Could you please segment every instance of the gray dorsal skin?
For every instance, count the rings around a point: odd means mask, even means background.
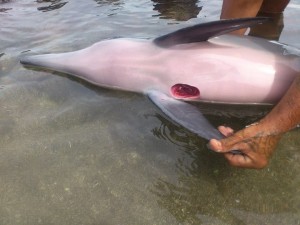
[[[212,125],[196,107],[183,101],[177,100],[168,96],[160,91],[154,90],[148,90],[146,93],[150,100],[165,114],[174,121],[188,130],[207,140],[214,139],[220,140],[225,137],[215,128]],[[243,154],[238,150],[232,150],[231,153],[236,154]]]
[[[178,30],[176,31],[157,38],[153,40],[155,44],[161,47],[169,47],[180,44],[184,44],[198,42],[206,41],[210,38],[222,35],[230,32],[262,23],[271,19],[266,17],[257,17],[253,18],[229,19],[225,20],[215,21],[196,25]]]

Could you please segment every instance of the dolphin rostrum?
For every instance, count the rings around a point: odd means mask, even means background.
[[[295,77],[300,71],[300,50],[277,42],[251,37],[243,37],[225,34],[232,31],[261,23],[269,18],[243,18],[217,21],[191,26],[157,38],[153,40],[133,39],[122,38],[118,39],[104,40],[84,49],[67,53],[27,56],[20,60],[22,64],[41,67],[73,75],[99,86],[144,93],[165,113],[176,122],[202,137],[207,139],[216,138],[222,138],[219,132],[209,124],[197,109],[185,101],[197,101],[217,103],[240,104],[272,104],[279,100],[286,91]]]

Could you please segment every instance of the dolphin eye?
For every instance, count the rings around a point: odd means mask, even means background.
[[[200,96],[200,92],[198,88],[187,84],[182,84],[178,83],[180,84],[176,84],[171,87],[171,92],[173,96],[173,97],[178,98],[198,98]]]

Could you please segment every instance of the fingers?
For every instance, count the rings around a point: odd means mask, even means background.
[[[229,164],[236,167],[247,168],[253,168],[257,169],[264,168],[268,163],[268,161],[272,154],[280,138],[280,135],[273,135],[265,134],[260,130],[253,126],[240,131],[235,134],[232,129],[228,127],[221,126],[217,129],[227,137],[221,140],[211,139],[208,145],[210,149],[219,153],[223,153],[225,158],[228,160]],[[243,154],[236,154],[236,151],[232,150],[237,150]]]
[[[255,157],[243,154],[244,155],[238,155],[230,153],[225,153],[224,156],[227,160],[231,166],[243,168],[256,169],[260,169],[264,168],[268,164],[268,160],[266,158],[262,157]]]
[[[224,153],[224,156],[227,160],[231,166],[239,167],[244,168],[253,168],[253,161],[249,155],[242,151],[244,149],[245,151],[245,146],[241,145],[224,146],[221,142],[215,139],[212,139],[209,143],[209,148],[219,153]],[[235,154],[231,152],[233,150],[238,150],[243,154]]]
[[[256,144],[254,138],[248,139],[242,139],[242,137],[234,135],[219,141],[214,139],[209,142],[209,147],[213,150],[219,153],[224,153],[224,157],[228,160],[229,164],[236,167],[247,168],[255,168],[257,169],[265,167],[267,165],[268,161],[265,154],[261,154],[257,148],[260,148]],[[235,154],[232,150],[238,150],[243,154]]]
[[[232,128],[223,126],[219,126],[218,129],[223,135],[227,137],[232,135],[234,132],[234,130]]]
[[[252,160],[246,155],[235,155],[231,153],[225,153],[224,156],[227,160],[231,166],[239,167],[243,168],[247,168],[251,167],[251,164]]]
[[[217,152],[226,152],[232,150],[231,148],[230,150],[230,146],[227,146],[222,143],[223,142],[227,140],[228,138],[220,141],[215,139],[210,140],[209,144],[208,145],[209,148]],[[232,128],[223,126],[219,126],[218,129],[225,137],[229,137],[229,136],[233,135],[234,131]]]
[[[236,133],[236,134],[230,136],[226,138],[221,140],[211,139],[209,142],[208,147],[212,150],[217,152],[224,153],[229,152],[233,150],[238,150],[247,149],[247,146],[245,142],[243,140],[242,142],[242,137],[240,136]]]

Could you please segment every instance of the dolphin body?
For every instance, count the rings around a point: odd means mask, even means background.
[[[122,38],[118,39],[104,40],[84,49],[72,52],[56,54],[49,54],[23,57],[20,62],[25,65],[41,67],[73,75],[99,86],[144,93],[167,115],[172,119],[189,130],[207,139],[216,138],[221,139],[222,135],[207,121],[198,109],[185,101],[196,101],[216,103],[239,104],[271,104],[277,102],[287,90],[296,76],[300,71],[300,50],[277,42],[253,37],[242,37],[225,34],[232,31],[261,23],[267,20],[267,18],[243,18],[217,21],[191,26],[157,38],[153,40],[133,39]]]

